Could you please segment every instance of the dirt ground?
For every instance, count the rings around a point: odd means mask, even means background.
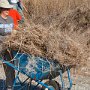
[[[71,77],[73,81],[73,85],[71,90],[90,90],[90,76],[78,75],[74,76],[76,75],[71,75]],[[65,82],[65,87],[68,87],[69,86],[68,79],[65,77],[64,76]],[[60,81],[58,80],[60,80],[58,76],[56,79],[59,83]],[[67,90],[66,88],[65,90]],[[76,79],[76,80],[75,81],[75,79]]]

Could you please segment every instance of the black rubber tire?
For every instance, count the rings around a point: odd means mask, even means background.
[[[53,80],[50,80],[45,83],[46,84],[49,86],[51,86],[56,90],[60,90],[60,86],[61,87],[59,83],[57,81]],[[45,90],[46,88],[43,86],[41,90]]]

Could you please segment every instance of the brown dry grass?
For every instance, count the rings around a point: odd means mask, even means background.
[[[38,18],[42,17],[46,17],[50,15],[54,16],[58,14],[63,14],[61,13],[65,14],[67,14],[65,13],[76,8],[77,7],[79,7],[84,6],[89,8],[90,6],[90,0],[26,0],[28,1],[23,0],[23,2],[24,2],[29,14],[31,15],[32,19],[35,19],[37,17]]]

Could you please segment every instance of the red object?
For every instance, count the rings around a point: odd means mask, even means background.
[[[11,16],[13,18],[14,22],[14,27],[17,27],[18,25],[18,21],[22,20],[21,19],[21,17],[17,10],[13,9],[12,8],[9,12],[9,16]]]

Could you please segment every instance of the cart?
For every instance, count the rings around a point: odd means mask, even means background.
[[[12,64],[12,63],[8,61],[2,60],[4,64],[6,64],[13,68],[13,69],[17,71],[15,79],[13,85],[13,89],[11,90],[37,90],[35,89],[39,86],[37,85],[41,85],[41,89],[39,90],[64,90],[64,89],[66,90],[65,87],[63,78],[63,74],[66,70],[67,72],[69,83],[70,84],[68,88],[67,86],[67,90],[72,90],[71,89],[72,85],[72,81],[70,77],[70,68],[63,65],[60,65],[57,61],[53,60],[48,60],[47,58],[43,58],[38,56],[34,56],[29,54],[16,52],[17,51],[13,51],[14,58],[10,61],[14,61],[14,64]],[[26,76],[27,77],[24,81],[20,80],[19,75],[20,73]],[[61,85],[56,81],[53,79],[58,76],[59,76],[60,76],[60,81]],[[32,86],[32,85],[32,81],[36,82],[38,84],[33,87]],[[47,79],[47,81],[45,82],[42,81],[44,80]],[[25,87],[27,86],[28,88]],[[29,80],[30,78],[30,82]],[[26,83],[28,84],[25,84]]]

